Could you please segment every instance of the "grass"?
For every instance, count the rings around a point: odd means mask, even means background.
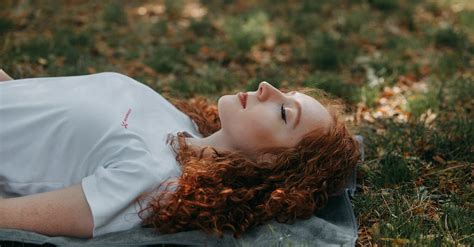
[[[357,245],[474,246],[472,165],[474,161],[474,102],[471,97],[474,90],[474,57],[474,6],[467,0],[397,1],[393,0],[321,1],[254,1],[250,4],[243,1],[196,1],[149,1],[137,1],[66,1],[52,5],[50,1],[6,1],[0,12],[0,67],[16,78],[74,75],[106,71],[117,71],[137,79],[168,96],[187,98],[201,95],[214,99],[223,94],[255,89],[260,81],[265,80],[281,88],[297,86],[318,87],[348,103],[347,118],[366,139],[366,161],[358,167],[359,190],[353,201],[359,228]]]
[[[125,1],[113,1],[105,6],[103,12],[103,20],[106,24],[111,25],[124,25],[128,22],[126,13],[125,12],[123,6],[123,2]]]
[[[226,35],[229,42],[230,47],[233,47],[236,51],[230,50],[232,56],[238,56],[249,52],[251,48],[262,41],[268,35],[269,31],[267,28],[268,16],[263,12],[257,12],[255,13],[251,13],[244,17],[240,16],[233,16],[228,18],[224,21],[224,25],[223,29]]]

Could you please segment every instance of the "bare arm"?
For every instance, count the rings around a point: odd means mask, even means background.
[[[93,221],[92,214],[80,184],[58,190],[21,197],[6,199],[0,199],[0,228],[6,228],[19,229],[31,231],[46,235],[54,236],[58,235],[85,238],[91,238],[93,230]]]

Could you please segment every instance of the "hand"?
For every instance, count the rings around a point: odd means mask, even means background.
[[[13,80],[8,74],[1,69],[0,70],[0,82],[2,81],[6,81]]]

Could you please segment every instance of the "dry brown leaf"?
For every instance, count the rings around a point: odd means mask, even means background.
[[[440,155],[436,155],[432,157],[433,159],[434,160],[443,165],[447,164],[446,163],[445,159],[443,159]]]

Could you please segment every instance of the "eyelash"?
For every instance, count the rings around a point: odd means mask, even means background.
[[[287,123],[286,114],[286,110],[284,108],[284,104],[282,104],[281,107],[281,114],[282,118],[285,122],[285,124]]]

